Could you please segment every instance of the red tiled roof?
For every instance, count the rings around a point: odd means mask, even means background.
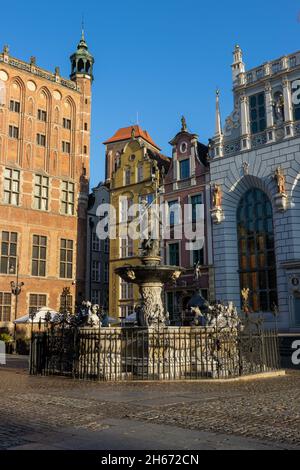
[[[139,125],[135,125],[129,127],[121,128],[109,139],[104,142],[104,144],[106,144],[130,139],[132,134],[132,130],[134,127],[135,133],[135,137],[140,137],[142,138],[157,149],[160,150],[146,130],[142,130]]]

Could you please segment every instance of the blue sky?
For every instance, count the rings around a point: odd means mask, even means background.
[[[167,0],[110,0],[60,1],[54,0],[46,2],[28,0],[27,2],[15,1],[12,6],[6,2],[1,5],[1,33],[2,44],[9,43],[11,55],[28,61],[31,55],[37,56],[37,64],[52,71],[56,65],[60,66],[62,75],[68,76],[70,72],[69,56],[76,48],[80,35],[82,13],[85,19],[86,39],[95,58],[95,78],[93,89],[91,168],[91,186],[96,185],[104,176],[104,164],[105,154],[102,142],[113,134],[117,128],[135,124],[138,111],[140,125],[149,132],[165,154],[170,155],[169,140],[179,131],[181,114],[185,115],[190,130],[198,134],[202,142],[206,143],[214,130],[215,90],[217,86],[221,89],[221,108],[223,121],[232,109],[231,76],[232,49],[237,42],[242,48],[247,69],[300,48],[300,3],[293,0],[253,0],[249,2],[233,1]]]

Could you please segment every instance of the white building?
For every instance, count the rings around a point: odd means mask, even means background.
[[[300,331],[300,105],[300,52],[268,62],[246,72],[240,47],[236,46],[233,54],[234,58],[232,67],[234,110],[226,120],[222,131],[219,109],[219,94],[217,93],[215,137],[211,140],[210,157],[211,181],[214,206],[212,211],[214,248],[216,298],[226,301],[232,300],[241,307],[241,289],[250,288],[250,305],[253,311],[264,313],[265,320],[270,323],[275,321],[272,312],[275,306],[279,308],[278,325],[281,331]]]

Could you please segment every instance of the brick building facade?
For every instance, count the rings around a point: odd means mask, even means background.
[[[10,326],[16,315],[21,316],[38,307],[45,306],[56,310],[60,308],[62,290],[66,287],[71,288],[69,301],[73,306],[76,299],[83,297],[85,289],[86,213],[88,196],[92,73],[94,60],[90,54],[83,33],[77,49],[71,57],[71,80],[62,78],[57,67],[54,74],[38,67],[33,56],[28,63],[12,57],[7,46],[0,55],[0,237],[1,241],[0,264],[0,326]],[[18,298],[18,310],[15,309],[15,296],[11,294],[11,282],[17,281],[25,283]]]

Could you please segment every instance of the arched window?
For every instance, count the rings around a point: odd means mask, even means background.
[[[0,78],[0,106],[5,106],[6,100],[6,89],[4,81],[3,82]]]
[[[268,312],[272,311],[272,307],[277,303],[276,259],[275,254],[273,222],[273,214],[271,202],[264,192],[256,188],[252,188],[243,196],[239,204],[237,212],[238,245],[239,249],[239,259],[240,289],[246,288],[250,288],[250,307],[255,312],[263,311]]]
[[[84,72],[85,66],[84,67],[84,62],[81,58],[78,62],[78,71],[79,73]]]

